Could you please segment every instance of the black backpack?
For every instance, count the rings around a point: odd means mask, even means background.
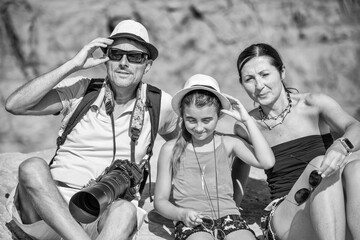
[[[161,102],[161,90],[158,88],[147,83],[146,100],[145,105],[148,109],[150,115],[151,129],[151,139],[146,152],[148,156],[147,162],[145,166],[143,180],[140,185],[140,193],[142,192],[145,186],[148,175],[151,182],[150,159],[153,153],[152,151],[157,134],[158,130],[160,112]],[[91,79],[84,96],[82,100],[71,116],[61,136],[57,137],[57,149],[66,141],[67,136],[87,112],[90,108],[93,103],[96,99],[103,84],[104,79],[100,79]],[[53,160],[51,160],[50,165],[52,164]],[[151,201],[152,199],[150,194]]]

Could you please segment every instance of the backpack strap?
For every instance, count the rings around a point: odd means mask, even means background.
[[[86,91],[82,100],[70,118],[62,134],[62,135],[57,138],[57,145],[58,147],[64,143],[68,135],[76,125],[88,111],[96,99],[103,84],[104,80],[105,79],[91,79]]]
[[[146,95],[146,100],[145,104],[148,109],[150,117],[151,127],[151,135],[150,144],[148,145],[147,152],[147,157],[145,165],[143,180],[140,185],[139,193],[140,192],[141,194],[145,186],[148,175],[150,183],[149,188],[149,193],[150,201],[153,201],[151,195],[151,170],[150,159],[153,154],[153,148],[156,137],[158,132],[159,122],[161,103],[161,90],[158,88],[149,84],[147,84]]]
[[[155,140],[158,132],[159,122],[161,103],[161,90],[158,88],[149,84],[147,84],[146,103],[150,115],[151,129],[151,141],[149,145],[147,151],[148,156],[149,154],[149,160],[152,155],[152,151]]]
[[[83,98],[80,103],[71,116],[61,136],[58,137],[56,141],[57,147],[57,149],[53,158],[48,165],[52,164],[57,151],[62,144],[64,143],[67,138],[68,135],[76,125],[82,118],[87,112],[96,99],[99,93],[104,81],[104,79],[96,78],[95,79],[91,79],[91,80],[87,88]]]

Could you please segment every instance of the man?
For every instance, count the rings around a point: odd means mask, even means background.
[[[77,71],[90,68],[105,63],[107,70],[106,81],[92,107],[78,123],[58,150],[53,162],[49,167],[46,161],[36,157],[25,160],[19,167],[19,185],[10,198],[13,205],[10,210],[16,223],[29,235],[38,239],[127,239],[132,237],[136,227],[140,228],[144,215],[144,211],[126,200],[118,199],[113,202],[95,222],[81,225],[73,218],[69,210],[68,205],[70,198],[92,179],[96,179],[111,163],[113,159],[130,159],[130,146],[129,127],[133,110],[137,100],[142,101],[146,84],[142,83],[143,75],[150,70],[153,62],[158,55],[158,51],[150,42],[146,28],[138,22],[131,20],[126,20],[119,23],[108,38],[97,38],[83,47],[75,56],[56,69],[26,83],[9,96],[6,103],[6,110],[14,114],[23,115],[40,115],[61,113],[65,116],[59,133],[61,135],[71,115],[80,102],[89,84],[90,79],[79,77],[65,79],[69,75]],[[171,108],[171,96],[162,91],[161,110],[159,124],[159,134],[167,141],[176,135],[176,124],[177,118]],[[149,116],[149,112],[145,109],[142,131],[137,142],[135,154],[135,159],[138,164],[143,158],[150,141],[151,126]],[[106,112],[105,101],[109,101],[113,107],[113,122]],[[103,50],[104,56],[97,59],[92,56],[93,52],[99,48]]]

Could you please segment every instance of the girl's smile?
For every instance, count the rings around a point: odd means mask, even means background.
[[[200,144],[205,144],[212,139],[213,133],[215,130],[218,120],[217,110],[215,106],[211,105],[211,106],[196,107],[193,103],[189,106],[185,106],[184,111],[183,117],[186,129],[192,136],[194,143],[198,142]]]

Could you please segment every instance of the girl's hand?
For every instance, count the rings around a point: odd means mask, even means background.
[[[190,227],[194,227],[202,223],[203,222],[202,219],[204,217],[197,212],[191,209],[184,209],[183,216],[181,221],[187,226]]]
[[[251,119],[251,116],[250,116],[245,108],[239,100],[227,94],[223,94],[230,102],[231,106],[231,110],[227,110],[223,109],[221,111],[226,114],[232,117],[236,120],[244,123],[245,122]]]

